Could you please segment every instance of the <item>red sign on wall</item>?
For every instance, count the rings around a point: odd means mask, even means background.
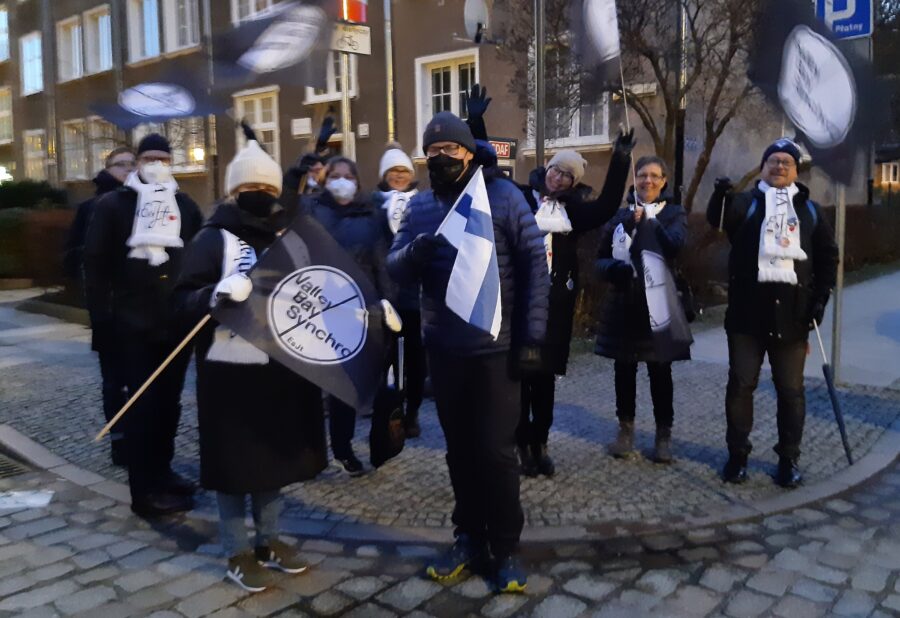
[[[367,0],[337,0],[339,9],[339,14],[343,20],[359,23],[367,23]]]
[[[512,139],[502,139],[498,138],[496,139],[490,139],[489,142],[496,151],[498,159],[508,159],[515,158],[516,154],[516,140]]]

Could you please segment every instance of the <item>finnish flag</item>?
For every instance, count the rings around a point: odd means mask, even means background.
[[[496,340],[499,334],[501,325],[501,303],[499,269],[495,246],[491,212],[482,170],[480,166],[436,232],[443,235],[458,251],[449,280],[445,300],[450,309],[468,323],[489,333]]]

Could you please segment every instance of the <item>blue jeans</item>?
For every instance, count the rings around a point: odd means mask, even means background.
[[[231,557],[250,549],[245,527],[246,503],[246,494],[229,494],[217,492],[216,496],[219,510],[221,540],[226,556]],[[256,532],[255,547],[268,546],[269,539],[276,537],[278,532],[278,520],[281,504],[281,496],[279,491],[250,493],[251,509]]]

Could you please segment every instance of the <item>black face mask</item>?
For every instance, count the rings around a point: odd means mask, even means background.
[[[238,207],[256,217],[261,218],[267,218],[271,213],[274,206],[278,199],[265,191],[246,191],[238,194],[236,200]]]
[[[467,165],[463,160],[454,158],[448,155],[442,153],[427,159],[427,166],[432,187],[438,191],[451,188],[462,175],[465,170]]]

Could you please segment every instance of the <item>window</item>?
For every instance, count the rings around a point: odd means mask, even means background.
[[[96,73],[112,69],[113,65],[110,10],[108,4],[84,13],[85,71],[89,74]]]
[[[900,183],[900,162],[894,162],[892,163],[886,163],[882,165],[883,174],[882,179],[882,184],[891,184]]]
[[[463,118],[466,118],[465,95],[478,80],[478,49],[472,49],[461,53],[445,54],[417,58],[415,62],[416,67],[417,119],[417,133],[420,137],[428,121],[438,112],[449,111]]]
[[[326,89],[306,87],[306,95],[304,103],[308,104],[341,100],[341,63],[340,54],[329,51],[328,55],[326,73],[327,85]],[[357,60],[355,55],[350,55],[349,64],[350,97],[356,97],[358,91],[357,68]]]
[[[278,110],[278,89],[264,89],[234,94],[236,117],[245,119],[252,126],[265,149],[276,161],[280,161],[279,118]],[[242,131],[238,128],[238,148],[243,147],[245,140]]]
[[[172,153],[172,173],[191,173],[202,172],[206,170],[205,157],[205,133],[204,117],[191,117],[170,120],[165,123],[144,123],[134,129],[133,140],[136,145],[146,135],[154,132],[165,136],[169,140]]]
[[[0,144],[12,142],[13,138],[12,99],[11,88],[0,88]]]
[[[63,161],[64,169],[63,176],[65,180],[82,180],[88,177],[88,161],[86,155],[85,123],[82,119],[62,122]]]
[[[95,174],[105,168],[105,160],[108,155],[118,144],[115,126],[110,123],[98,118],[90,118],[88,122],[89,150],[90,151],[91,173]]]
[[[45,134],[44,130],[31,130],[24,132],[23,137],[24,145],[25,177],[34,180],[47,180],[45,144]]]
[[[5,5],[0,5],[0,61],[8,60],[10,55],[9,42],[8,15],[8,11]]]
[[[80,20],[78,16],[57,23],[57,52],[59,81],[67,81],[83,76],[82,30]]]
[[[270,9],[275,2],[272,0],[232,0],[232,22],[236,23],[257,17],[262,13]]]
[[[164,0],[165,45],[167,53],[199,45],[200,39],[198,0]]]
[[[158,0],[128,0],[128,19],[129,53],[130,60],[134,62],[160,55],[160,44]]]
[[[43,90],[42,42],[40,33],[34,32],[20,38],[22,95],[26,96]]]

